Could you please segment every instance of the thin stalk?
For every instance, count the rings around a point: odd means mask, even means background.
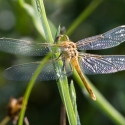
[[[40,64],[33,75],[29,83],[25,93],[23,102],[22,107],[20,114],[18,125],[23,125],[23,121],[26,108],[29,97],[32,89],[37,79],[37,78],[43,67],[46,63],[50,57],[50,54],[48,54],[41,62]]]
[[[60,125],[66,125],[66,112],[65,107],[62,103],[61,107],[60,120]]]
[[[77,19],[73,21],[73,24],[72,22],[68,29],[66,33],[69,37],[73,32],[74,32],[76,28],[78,28],[79,25],[93,12],[94,12],[94,10],[104,1],[102,0],[94,0],[88,5],[90,6],[86,7],[86,9],[82,11],[82,13],[76,18]]]

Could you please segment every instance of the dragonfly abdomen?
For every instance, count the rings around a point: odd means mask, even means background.
[[[89,85],[81,70],[78,62],[78,58],[75,58],[75,57],[71,59],[71,61],[72,67],[73,65],[79,75],[85,86],[87,90],[90,95],[90,97],[94,100],[96,100],[96,97]]]

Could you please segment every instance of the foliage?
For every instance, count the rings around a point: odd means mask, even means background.
[[[105,1],[97,8],[94,13],[93,9],[92,12],[86,20],[80,24],[80,27],[77,26],[70,38],[75,41],[76,41],[85,37],[94,35],[102,33],[115,27],[120,25],[124,25],[125,19],[124,15],[125,10],[124,5],[125,5],[124,1],[120,0],[121,1],[113,0]],[[29,121],[35,124],[58,124],[59,120],[58,113],[59,114],[60,98],[55,84],[51,84],[45,83],[47,84],[36,84],[33,89],[29,99],[28,108],[26,115],[29,116]],[[0,2],[0,11],[1,12],[5,12],[2,10],[7,10],[7,12],[3,14],[2,18],[0,20],[5,19],[8,21],[6,18],[6,15],[9,14],[9,22],[6,22],[11,25],[9,29],[6,24],[4,29],[0,24],[0,36],[16,38],[27,37],[27,36],[36,41],[44,40],[44,35],[42,38],[40,35],[41,30],[39,31],[39,23],[34,22],[39,19],[33,18],[32,14],[34,14],[30,6],[26,6],[27,10],[22,9],[24,3],[17,4],[17,2],[11,1],[4,1],[4,0]],[[103,107],[108,108],[103,101],[105,100],[100,100],[98,95],[97,98],[97,102],[88,101],[83,97],[79,91],[79,87],[75,83],[75,87],[77,95],[77,101],[78,111],[80,115],[81,123],[84,124],[116,124],[121,123],[116,120],[122,121],[122,116],[118,117],[117,118],[116,114],[112,111],[109,106],[109,110],[105,111]],[[124,115],[125,113],[124,107],[123,103],[125,102],[124,97],[125,93],[124,92],[125,87],[124,80],[124,72],[120,72],[115,74],[91,76],[89,78],[107,99],[120,113]],[[86,0],[84,1],[76,0],[72,1],[68,0],[66,1],[64,0],[59,2],[57,1],[53,1],[54,3],[50,5],[52,1],[46,0],[45,4],[47,16],[57,27],[60,23],[67,27],[73,22],[82,11],[90,5],[91,1]],[[10,95],[18,96],[23,95],[27,84],[23,83],[18,84],[8,80],[9,84],[3,84],[6,82],[2,77],[1,79],[1,83],[0,98],[1,108],[0,112],[4,112],[2,104],[3,105],[7,104],[7,100],[9,100]],[[0,63],[1,65],[0,70],[2,75],[3,69],[16,63],[20,63],[28,61],[28,62],[35,59],[31,58],[8,55],[10,54],[1,53],[1,59]],[[98,54],[124,54],[124,42],[121,46],[108,50],[101,51],[101,52],[97,51]],[[30,113],[31,115],[34,111],[35,117],[31,119]],[[53,29],[55,35],[55,30],[54,26],[50,24],[51,29]],[[1,120],[5,115],[5,113],[1,114]],[[110,114],[116,116],[113,118]],[[15,57],[18,62],[14,61]],[[83,90],[82,86],[79,81],[81,88]],[[98,2],[98,0],[94,0],[94,2]],[[32,13],[28,13],[30,9]],[[100,104],[99,101],[102,102],[103,105]],[[30,1],[26,4],[29,5]],[[15,21],[17,23],[11,23]],[[100,108],[102,110],[96,110]],[[2,14],[0,13],[0,18]],[[40,32],[38,34],[37,30]],[[52,115],[54,111],[54,116]],[[28,14],[24,13],[27,12]],[[12,82],[13,84],[9,83]],[[50,121],[50,123],[47,122]]]

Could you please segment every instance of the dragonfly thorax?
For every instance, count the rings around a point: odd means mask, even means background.
[[[79,55],[78,54],[77,48],[75,43],[70,41],[63,41],[60,46],[61,46],[61,51],[65,58],[66,57],[68,59],[70,59]]]

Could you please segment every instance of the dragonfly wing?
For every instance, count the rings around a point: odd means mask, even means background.
[[[31,62],[33,63],[29,63],[18,65],[13,66],[7,69],[3,72],[3,77],[9,80],[22,81],[29,81],[31,78],[33,74],[37,68],[39,66],[40,62]],[[56,74],[55,67],[54,69],[53,61],[50,61],[46,63],[42,69],[37,79],[37,81],[45,81],[58,79],[58,78]],[[66,65],[66,73],[67,71],[66,75],[68,76],[72,74],[69,74],[70,70]]]
[[[21,40],[17,39],[5,38],[0,38],[0,51],[7,52],[13,54],[18,54],[28,56],[42,56],[48,53],[49,51],[49,47],[50,45],[46,43],[33,43],[29,41]]]
[[[123,55],[106,55],[100,56],[100,55],[84,54],[80,54],[79,61],[80,66],[82,70],[85,74],[106,74],[116,72],[123,70],[125,70],[125,56]]]
[[[113,29],[103,34],[102,34],[95,36],[89,37],[81,40],[76,43],[78,50],[97,50],[109,48],[116,46],[125,41],[125,25],[121,26],[120,26]]]

